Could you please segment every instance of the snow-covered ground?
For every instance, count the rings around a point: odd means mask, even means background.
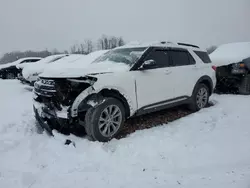
[[[91,142],[85,139],[69,136],[76,144],[76,148],[72,145],[64,145],[66,136],[57,133],[54,138],[36,132],[32,109],[32,92],[17,81],[0,81],[0,188],[67,188],[71,187],[80,188],[108,187],[113,188],[123,187],[134,188],[180,187],[197,188],[246,188],[250,187],[250,96],[215,95],[211,98],[215,102],[215,106],[203,110],[199,112],[180,119],[170,124],[146,130],[139,131],[121,140],[113,140],[108,143]]]

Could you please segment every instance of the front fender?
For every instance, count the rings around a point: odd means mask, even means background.
[[[74,101],[70,109],[71,113],[72,118],[73,117],[77,117],[78,113],[78,107],[83,100],[88,96],[97,92],[95,90],[93,87],[94,86],[91,86],[89,87],[80,93]]]
[[[70,109],[71,118],[72,117],[76,117],[78,116],[79,106],[82,102],[85,99],[89,96],[93,94],[97,94],[101,91],[105,89],[111,89],[111,87],[106,87],[98,88],[98,89],[93,86],[91,86],[89,87],[80,93],[74,101]],[[128,97],[125,93],[126,92],[122,92],[122,89],[112,87],[112,89],[118,91],[126,100],[129,106],[130,114],[131,115],[133,115],[135,113],[136,109],[136,101],[134,101]],[[86,102],[88,102],[87,100]]]

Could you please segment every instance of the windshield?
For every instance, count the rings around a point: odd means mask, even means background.
[[[131,66],[139,59],[146,49],[146,47],[138,47],[136,48],[121,48],[109,51],[110,52],[106,53],[95,60],[93,63],[109,62],[120,63],[124,63],[130,66]]]

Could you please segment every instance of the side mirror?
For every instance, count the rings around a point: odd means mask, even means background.
[[[152,60],[148,60],[144,61],[145,62],[141,65],[140,69],[146,69],[155,67],[156,63],[155,61],[151,59]]]

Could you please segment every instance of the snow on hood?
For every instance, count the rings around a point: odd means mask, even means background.
[[[233,43],[225,44],[220,46],[212,53],[210,55],[211,60],[214,65],[219,66],[228,65],[232,63],[234,63],[241,62],[242,60],[247,58],[250,57],[250,42],[240,42],[238,43]]]
[[[116,72],[120,72],[129,71],[130,67],[130,66],[124,63],[119,63],[115,62],[105,61],[106,62],[95,63],[91,63],[91,64],[79,67],[71,67],[60,69],[60,71],[50,69],[48,72],[48,70],[43,72],[44,73],[40,74],[40,77],[67,78],[75,78],[85,76],[91,74],[107,73]]]
[[[38,57],[29,57],[27,58],[21,58],[16,61],[9,63],[5,63],[7,64],[0,65],[0,69],[7,68],[11,66],[15,66],[20,64],[22,61],[32,59],[42,59]],[[26,64],[25,62],[24,64]]]
[[[58,64],[54,63],[53,62],[53,66],[46,66],[43,73],[42,72],[41,76],[46,77],[78,77],[83,75],[84,69],[87,69],[90,64],[96,59],[105,53],[109,51],[110,50],[99,50],[101,51],[96,51],[89,54],[85,56],[83,56],[75,61],[68,63],[60,64],[60,68],[59,69]],[[107,65],[105,65],[107,71]],[[93,67],[95,67],[94,69],[96,70],[96,66]],[[112,67],[113,65],[115,63],[112,63]]]
[[[31,75],[39,74],[43,71],[47,64],[51,63],[52,62],[57,61],[55,60],[63,57],[67,55],[65,54],[61,54],[59,55],[52,55],[42,59],[42,60],[36,62],[29,65],[25,66],[22,72],[24,78],[27,79]]]

